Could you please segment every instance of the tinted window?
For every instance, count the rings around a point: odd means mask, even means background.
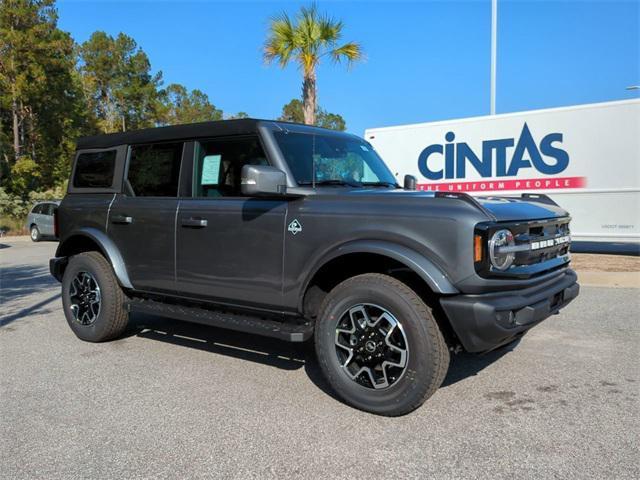
[[[251,136],[232,139],[224,139],[208,141],[199,143],[197,150],[196,162],[194,170],[194,196],[199,197],[241,196],[241,171],[243,166],[248,164],[255,165],[269,165],[266,156],[257,137]]]
[[[34,214],[42,214],[43,212],[43,206],[44,205],[40,204],[33,207],[32,212]]]
[[[136,196],[177,196],[180,167],[183,145],[182,143],[167,143],[132,147],[127,178],[131,192]]]
[[[45,205],[43,211],[44,214],[47,215],[52,216],[57,205],[50,203],[46,204]]]
[[[115,150],[108,151],[85,153],[79,155],[76,161],[75,176],[74,174],[73,186],[79,188],[109,188],[112,186],[114,174],[116,154]]]

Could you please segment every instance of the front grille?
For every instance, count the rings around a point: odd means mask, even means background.
[[[569,252],[570,240],[569,217],[523,222],[488,223],[476,225],[476,233],[482,236],[484,245],[483,260],[475,263],[475,269],[480,276],[491,278],[497,277],[518,278],[530,278],[548,273],[566,267],[570,260]],[[488,258],[488,240],[496,230],[507,229],[512,232],[515,245],[499,247],[499,252],[511,252],[515,254],[513,264],[506,270],[498,270],[494,268]]]
[[[530,265],[539,264],[568,254],[570,245],[570,238],[569,219],[561,219],[563,220],[546,221],[542,223],[525,224],[515,225],[509,229],[513,232],[516,245],[529,248],[517,252],[514,265]]]

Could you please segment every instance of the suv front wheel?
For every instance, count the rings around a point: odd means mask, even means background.
[[[128,320],[128,313],[125,308],[125,295],[120,287],[109,263],[99,252],[91,251],[72,256],[65,270],[62,281],[62,296],[64,312],[69,325],[78,338],[91,342],[100,342],[116,338],[122,334],[126,328]]]
[[[316,352],[323,373],[335,392],[347,403],[360,409],[381,415],[394,416],[406,414],[417,408],[437,390],[444,380],[449,365],[449,351],[431,311],[415,292],[406,285],[390,276],[379,274],[364,274],[346,280],[334,288],[324,300],[317,323],[315,337]]]

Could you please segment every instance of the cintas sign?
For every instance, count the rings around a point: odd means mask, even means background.
[[[525,121],[518,138],[506,138],[483,140],[481,146],[481,151],[476,152],[465,142],[454,142],[456,138],[454,131],[450,131],[445,134],[446,143],[429,145],[420,152],[418,159],[418,168],[421,174],[429,180],[457,179],[467,179],[467,169],[471,168],[482,178],[494,178],[493,182],[468,182],[425,184],[420,184],[418,188],[430,190],[510,190],[540,188],[583,188],[586,180],[582,177],[556,177],[568,167],[570,160],[569,154],[562,146],[563,134],[559,132],[548,133],[537,142]],[[519,178],[526,173],[527,169],[535,170],[540,174],[554,176],[550,178]]]

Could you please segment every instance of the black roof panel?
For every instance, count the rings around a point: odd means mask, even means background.
[[[190,139],[214,136],[248,134],[257,132],[258,119],[239,119],[214,121],[144,129],[125,132],[84,137],[79,138],[77,142],[77,149],[106,148],[119,145],[140,144],[164,141]]]

